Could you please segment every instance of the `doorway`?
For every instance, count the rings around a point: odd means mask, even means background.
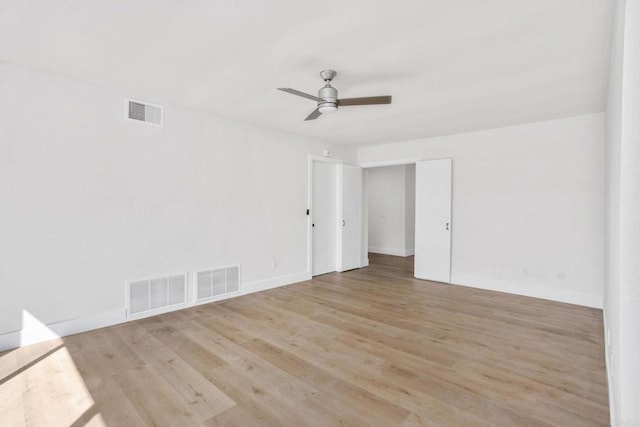
[[[415,164],[408,164],[371,168],[367,170],[368,243],[368,252],[379,254],[407,257],[414,254],[415,228]]]
[[[365,185],[366,189],[365,234],[363,240],[365,250],[372,253],[405,257],[414,256],[414,277],[421,279],[449,283],[451,279],[451,245],[452,159],[440,159],[423,161],[417,160],[400,163],[371,166],[367,168]]]

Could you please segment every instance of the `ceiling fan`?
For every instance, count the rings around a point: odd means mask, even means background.
[[[338,73],[333,70],[325,70],[319,73],[326,85],[318,91],[318,96],[314,96],[291,88],[277,88],[279,90],[295,95],[310,99],[317,102],[317,108],[304,119],[307,120],[315,120],[322,114],[333,113],[337,111],[339,107],[348,106],[387,104],[391,103],[391,96],[379,96],[338,99],[338,93],[337,89],[331,86],[331,82]]]

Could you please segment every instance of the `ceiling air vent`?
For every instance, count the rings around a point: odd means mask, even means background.
[[[128,118],[134,120],[160,125],[162,124],[162,107],[157,106],[143,103],[131,100],[128,100]]]

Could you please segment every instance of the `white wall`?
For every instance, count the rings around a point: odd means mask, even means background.
[[[368,243],[370,252],[383,253],[394,255],[404,255],[405,241],[405,174],[405,166],[398,166],[382,167],[369,169],[367,177],[368,201]]]
[[[462,134],[381,145],[361,147],[358,151],[358,162],[363,163],[414,157],[426,159],[453,158],[452,257],[452,283],[504,291],[602,308],[603,282],[604,188],[603,175],[604,114],[589,115]],[[557,273],[563,273],[565,278],[555,278]]]
[[[398,256],[405,256],[413,254],[413,215],[407,210],[415,206],[415,194],[414,189],[408,187],[408,170],[413,168],[414,173],[413,177],[415,184],[415,166],[399,165],[373,168],[368,169],[367,176],[368,206],[368,251],[372,252]]]
[[[307,178],[308,156],[329,148],[339,157],[349,156],[339,147],[331,146],[303,137],[225,119],[203,112],[181,108],[161,99],[142,99],[165,106],[165,123],[162,128],[124,120],[124,102],[125,94],[112,89],[0,62],[0,288],[0,334],[21,329],[23,309],[46,324],[108,313],[109,320],[123,315],[125,300],[125,281],[202,268],[241,263],[244,289],[300,280],[307,276]]]
[[[640,393],[640,334],[637,329],[640,324],[640,250],[640,120],[640,2],[621,0],[618,5],[613,37],[609,92],[607,103],[607,126],[606,161],[607,194],[606,263],[605,313],[607,333],[611,338],[607,346],[607,365],[609,376],[609,387],[613,425],[640,425],[640,408],[638,397]]]

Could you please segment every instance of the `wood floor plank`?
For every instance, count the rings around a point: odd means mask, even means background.
[[[66,348],[61,347],[33,365],[20,374],[23,378],[23,388],[22,392],[25,424],[37,426],[42,425],[51,425],[53,420],[54,425],[70,425],[94,405],[94,401],[81,376],[74,364],[71,356]]]
[[[214,385],[201,375],[185,360],[165,346],[141,326],[131,325],[130,327],[119,331],[122,338],[145,362],[146,366],[152,375],[161,377],[169,383],[181,396],[184,404],[198,421],[205,421],[234,406],[235,402]]]
[[[534,426],[608,426],[609,416],[601,310],[466,287],[419,280],[413,277],[413,257],[404,258],[370,254],[370,267],[343,273],[329,273],[304,282],[228,300],[199,306],[23,348],[0,354],[0,415],[3,425],[85,425],[332,426],[336,425],[469,426],[511,425]]]
[[[360,414],[356,420],[370,425],[377,422],[384,422],[388,425],[398,425],[409,416],[410,412],[397,405],[390,403],[370,392],[345,381],[330,371],[322,368],[313,363],[307,358],[303,358],[265,341],[256,339],[246,343],[247,348],[266,360],[308,383],[313,384],[324,393],[323,401],[328,402],[333,410],[340,411],[339,407],[342,406],[342,412],[349,411],[351,415],[345,419],[350,419],[356,414]]]
[[[0,419],[8,425],[21,425],[25,423],[25,415],[23,401],[24,378],[19,374],[14,373],[21,372],[21,367],[16,359],[16,352],[12,351],[0,354],[0,377],[1,381],[0,388]]]

